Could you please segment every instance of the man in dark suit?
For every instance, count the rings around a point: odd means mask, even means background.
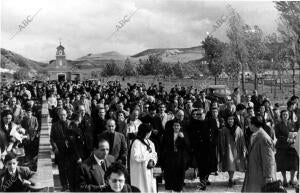
[[[79,119],[80,121],[79,126],[81,129],[85,137],[85,145],[86,151],[84,156],[85,158],[89,157],[93,150],[94,145],[93,141],[97,139],[94,139],[94,137],[93,132],[94,134],[94,129],[93,125],[92,120],[89,114],[86,113],[86,110],[84,105],[79,105],[78,108],[78,113],[80,117]]]
[[[195,109],[196,108],[202,108],[206,111],[204,112],[208,112],[210,110],[211,102],[211,101],[206,99],[206,96],[205,91],[201,91],[200,94],[201,95],[196,95],[197,98],[194,104],[193,103]]]
[[[217,173],[218,167],[217,169],[218,164],[217,149],[218,142],[217,140],[219,136],[219,131],[221,127],[222,129],[222,122],[219,116],[218,108],[216,107],[212,107],[211,112],[211,116],[206,116],[207,128],[206,127],[207,131],[206,130],[207,135],[205,136],[209,139],[205,139],[207,142],[208,150],[209,154],[210,164],[207,168],[209,172],[215,172],[216,175]],[[206,180],[208,181],[208,175]],[[210,184],[209,181],[208,184]]]
[[[107,121],[105,117],[106,117],[106,112],[104,106],[99,105],[98,108],[98,115],[93,121],[94,127],[94,131],[93,136],[97,137],[98,136],[104,131],[105,131],[105,127],[106,121]],[[97,140],[94,141],[94,146],[97,146]]]
[[[256,113],[257,111],[258,113],[259,109],[260,104],[257,90],[255,90],[254,89],[253,94],[251,98],[251,103],[252,101],[254,105],[254,109]]]
[[[59,114],[59,120],[56,122],[52,124],[52,126],[50,134],[50,142],[52,147],[55,154],[55,159],[58,165],[60,180],[62,187],[62,191],[64,191],[69,188],[68,187],[68,183],[70,175],[69,176],[70,163],[73,153],[71,150],[71,144],[67,133],[69,125],[69,121],[67,119],[67,114],[66,110],[62,109],[60,109]]]
[[[106,169],[114,162],[114,157],[110,155],[108,155],[109,151],[109,142],[103,139],[98,142],[98,147],[95,148],[92,155],[81,164],[79,178],[80,191],[93,192],[100,192],[105,186],[105,182],[104,177]]]
[[[154,105],[150,105],[149,108],[149,114],[141,118],[141,121],[144,123],[149,123],[151,124],[153,129],[151,134],[150,139],[155,145],[155,148],[158,154],[159,162],[158,160],[157,167],[160,163],[160,144],[163,133],[163,127],[162,122],[160,118],[157,114],[157,111],[155,106]]]
[[[242,104],[238,104],[236,107],[236,112],[234,113],[234,117],[235,121],[240,128],[241,128],[244,133],[245,133],[245,121],[244,114],[246,107]]]
[[[106,131],[105,131],[99,135],[98,136],[98,140],[104,139],[108,141],[110,146],[110,149],[109,154],[115,157],[116,161],[117,161],[125,165],[126,165],[127,151],[127,145],[125,137],[123,134],[115,131],[116,125],[115,121],[113,119],[109,119],[106,124]]]

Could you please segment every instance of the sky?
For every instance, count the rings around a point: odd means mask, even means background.
[[[63,0],[1,0],[1,47],[12,51],[34,60],[44,62],[55,59],[56,48],[60,40],[65,49],[67,59],[73,60],[86,55],[111,51],[116,51],[124,55],[133,55],[146,49],[157,48],[175,48],[199,46],[218,19],[229,14],[227,3],[239,13],[246,23],[252,26],[257,25],[267,34],[276,32],[279,15],[272,1],[207,1],[185,0]],[[220,28],[215,31],[212,35],[226,42],[226,33],[227,25],[223,24]]]

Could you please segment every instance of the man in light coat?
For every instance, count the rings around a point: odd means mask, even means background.
[[[256,117],[252,117],[250,123],[250,128],[253,133],[251,137],[250,143],[251,143],[248,160],[248,167],[245,176],[242,192],[261,192],[262,187],[266,184],[271,182],[276,181],[276,167],[274,147],[272,140],[268,134],[262,129],[263,123]]]

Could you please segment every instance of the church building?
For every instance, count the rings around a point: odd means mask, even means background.
[[[83,78],[83,74],[84,72],[77,67],[77,66],[79,62],[78,61],[74,61],[66,60],[65,48],[60,44],[56,49],[56,60],[51,60],[47,69],[49,76],[50,74],[49,79],[52,80],[64,81],[75,80],[81,81]]]

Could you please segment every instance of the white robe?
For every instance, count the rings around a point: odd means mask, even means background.
[[[148,192],[155,193],[157,192],[156,185],[156,181],[154,177],[153,176],[153,169],[147,169],[147,165],[149,160],[152,159],[155,163],[156,165],[157,161],[157,154],[155,150],[155,147],[152,141],[148,140],[149,143],[150,141],[150,146],[152,150],[152,153],[149,153],[146,146],[138,140],[135,140],[132,145],[130,159],[130,173],[131,185],[135,186],[139,188],[141,192]]]

